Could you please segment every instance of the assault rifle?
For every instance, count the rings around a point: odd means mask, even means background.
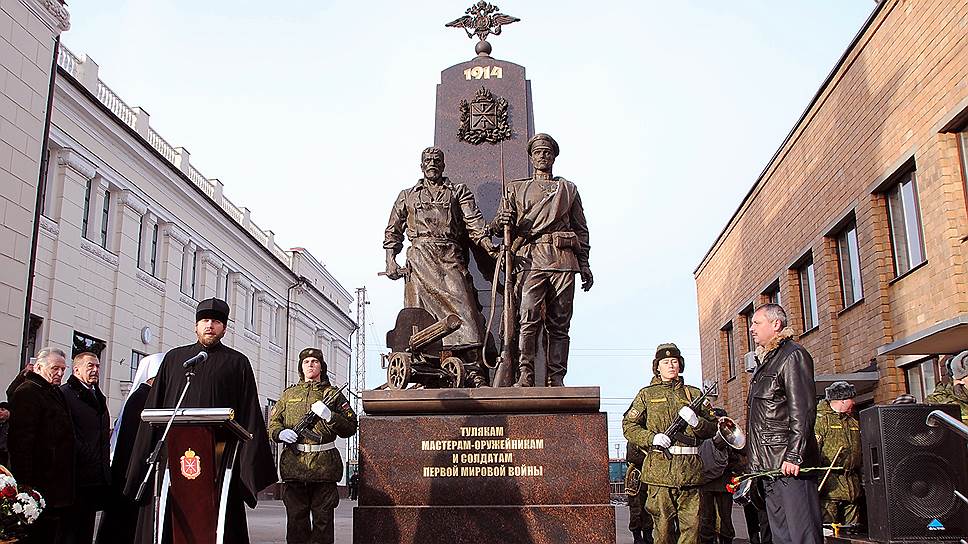
[[[676,437],[685,431],[688,424],[678,413],[675,418],[664,433],[672,440],[675,441]],[[699,409],[706,400],[709,394],[719,385],[717,381],[703,390],[701,395],[692,401],[688,406],[699,418]],[[661,452],[667,460],[672,460],[672,455],[667,448],[654,444],[649,447],[650,452],[654,451]]]
[[[317,442],[322,442],[322,436],[313,430],[318,422],[321,418],[310,408],[297,424],[291,429],[303,439],[310,440]],[[350,383],[348,382],[337,389],[337,395]]]

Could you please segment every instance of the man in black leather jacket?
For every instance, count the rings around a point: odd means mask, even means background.
[[[793,340],[794,334],[787,326],[787,317],[783,308],[775,304],[766,304],[757,309],[751,322],[751,333],[755,342],[758,365],[753,375],[749,389],[747,427],[749,464],[752,472],[781,469],[782,477],[764,482],[768,517],[775,544],[806,544],[823,542],[820,509],[816,479],[800,474],[800,468],[816,465],[819,450],[814,432],[816,414],[814,366],[810,353]]]

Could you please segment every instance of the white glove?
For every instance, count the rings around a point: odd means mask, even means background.
[[[318,416],[323,420],[328,421],[332,415],[332,412],[329,407],[325,405],[322,401],[317,401],[311,405],[311,410]]]
[[[688,406],[684,406],[679,410],[678,415],[683,418],[684,422],[685,420],[689,426],[694,428],[698,426],[699,422],[699,419],[695,412]]]
[[[663,433],[657,433],[653,439],[652,444],[667,449],[670,447],[672,442],[670,437]]]
[[[279,440],[288,444],[292,444],[298,441],[298,434],[294,430],[290,429],[283,429],[279,434]]]

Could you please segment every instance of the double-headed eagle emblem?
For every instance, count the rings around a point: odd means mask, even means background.
[[[482,43],[490,35],[500,35],[502,31],[502,25],[510,24],[521,20],[518,18],[497,12],[500,8],[482,0],[473,5],[465,11],[466,15],[446,24],[445,27],[462,28],[470,39],[476,35]]]

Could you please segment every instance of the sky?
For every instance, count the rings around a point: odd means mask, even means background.
[[[603,410],[608,411],[609,455],[625,456],[620,419],[637,391],[649,382],[655,346],[672,340],[684,353],[686,383],[701,386],[698,321],[693,271],[876,4],[870,0],[607,1],[592,4],[573,0],[501,0],[500,11],[522,19],[491,39],[494,57],[523,65],[531,82],[536,131],[551,133],[562,146],[554,171],[578,184],[590,229],[594,289],[576,294],[567,385],[600,385]],[[472,0],[384,1],[355,2],[320,0],[279,3],[249,0],[90,0],[69,3],[72,27],[61,39],[77,56],[89,55],[100,67],[100,78],[128,104],[148,111],[152,128],[174,145],[189,149],[192,163],[204,176],[222,180],[227,198],[252,210],[253,222],[274,232],[281,247],[307,247],[349,291],[367,287],[367,384],[372,387],[386,380],[379,363],[384,338],[402,304],[402,283],[376,276],[383,268],[382,234],[396,194],[419,179],[419,150],[433,144],[435,93],[442,69],[474,58],[474,41],[443,24],[461,16]]]

